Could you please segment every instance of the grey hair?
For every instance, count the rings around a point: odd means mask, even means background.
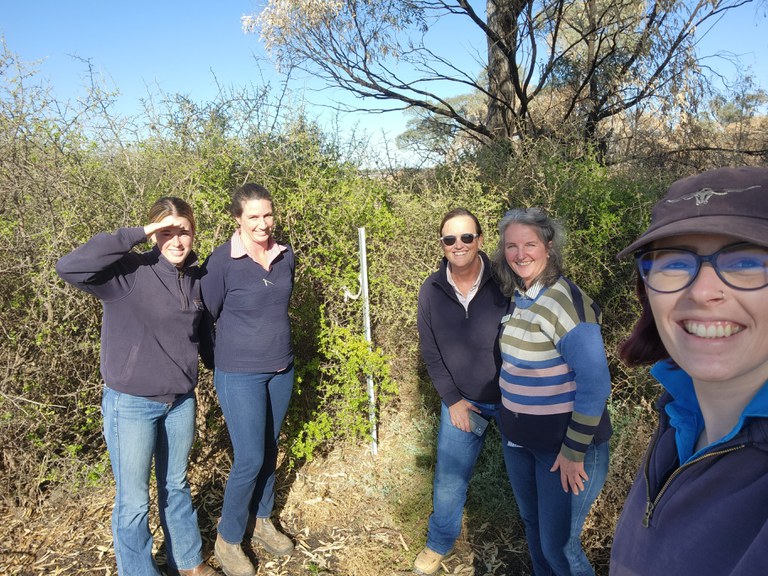
[[[497,247],[491,257],[492,268],[501,290],[507,296],[512,296],[515,289],[525,290],[525,285],[522,279],[514,273],[506,260],[505,253],[505,233],[510,224],[519,224],[529,226],[534,229],[541,240],[548,248],[549,257],[545,268],[539,276],[532,280],[540,282],[545,286],[553,284],[562,275],[563,263],[563,249],[565,242],[565,231],[562,225],[556,220],[552,218],[541,208],[516,208],[508,211],[498,224],[499,238]]]

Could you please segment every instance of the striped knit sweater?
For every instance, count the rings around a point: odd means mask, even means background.
[[[499,380],[502,396],[501,427],[507,440],[517,445],[539,450],[558,451],[572,461],[583,461],[585,452],[593,440],[597,443],[608,439],[612,433],[606,405],[610,390],[610,376],[600,329],[601,313],[598,305],[570,280],[562,277],[549,287],[539,289],[534,286],[524,294],[515,293],[515,311],[503,318],[500,339],[502,366]]]

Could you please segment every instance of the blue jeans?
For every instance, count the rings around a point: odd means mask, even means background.
[[[577,496],[563,490],[560,478],[560,471],[550,472],[558,453],[507,445],[507,440],[502,438],[506,469],[524,525],[535,576],[566,575],[591,576],[595,573],[582,548],[580,537],[584,521],[603,486],[608,472],[609,454],[608,442],[589,446],[583,464],[590,481],[585,482],[585,489]]]
[[[118,573],[125,576],[161,576],[152,556],[153,541],[148,522],[150,476],[153,457],[155,462],[155,473],[158,489],[158,505],[161,524],[164,533],[169,565],[184,570],[193,568],[202,563],[202,543],[186,473],[189,453],[194,439],[196,400],[193,392],[180,397],[171,405],[123,393],[104,387],[102,405],[104,432],[116,485],[116,492],[112,516],[112,529]]]
[[[218,532],[227,543],[239,543],[243,540],[249,516],[264,518],[270,517],[274,503],[274,486],[280,429],[288,408],[293,388],[294,370],[293,365],[283,371],[274,373],[233,373],[215,369],[214,383],[228,429],[234,455],[234,461],[226,485],[221,519],[218,526]]]
[[[480,437],[471,432],[465,432],[455,427],[451,422],[449,408],[441,402],[440,426],[438,435],[436,463],[433,488],[433,511],[429,518],[428,527],[427,547],[440,554],[447,554],[452,550],[461,530],[461,521],[469,483],[478,457],[484,443],[487,431]],[[481,412],[483,416],[489,419],[497,419],[498,404],[487,404],[472,402]]]

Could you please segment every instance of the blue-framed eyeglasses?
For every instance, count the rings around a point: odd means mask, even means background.
[[[693,251],[679,248],[662,248],[640,251],[634,254],[638,270],[647,287],[657,292],[672,293],[685,289],[692,284],[698,275],[703,264],[708,263],[713,267],[717,275],[726,285],[739,290],[757,290],[768,286],[768,248],[745,243],[725,247],[710,255],[700,255]]]

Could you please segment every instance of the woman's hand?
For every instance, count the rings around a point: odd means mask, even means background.
[[[585,471],[583,462],[577,462],[570,460],[561,454],[558,454],[554,464],[550,471],[555,472],[560,471],[561,481],[563,489],[567,494],[571,490],[575,496],[584,490],[584,483],[590,479]]]
[[[465,432],[471,432],[471,427],[468,412],[470,410],[480,413],[480,411],[473,405],[465,399],[463,398],[448,408],[452,425]]]
[[[144,231],[147,238],[151,240],[156,233],[162,230],[176,227],[181,228],[183,227],[179,217],[170,214],[160,221],[151,223],[144,226]]]

